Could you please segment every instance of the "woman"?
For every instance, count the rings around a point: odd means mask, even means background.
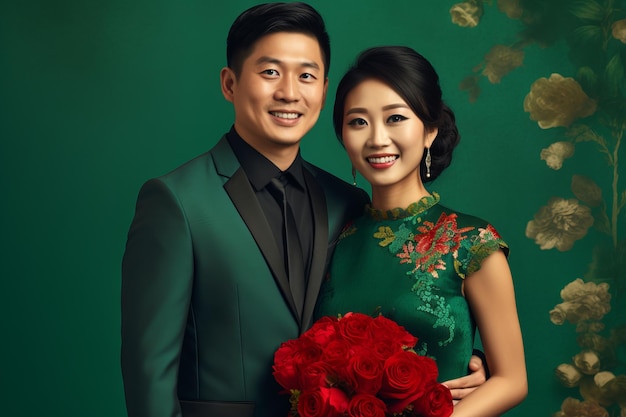
[[[432,357],[438,362],[440,382],[466,375],[477,325],[491,374],[487,381],[455,406],[454,416],[496,416],[520,403],[527,394],[527,383],[521,332],[516,307],[511,273],[506,258],[509,248],[490,224],[476,217],[454,211],[439,204],[440,196],[425,189],[424,183],[436,179],[450,163],[452,152],[460,140],[453,113],[442,101],[438,76],[429,62],[409,47],[376,47],[364,51],[339,83],[334,110],[334,127],[354,166],[372,186],[372,201],[364,216],[349,224],[342,233],[325,283],[318,301],[317,316],[357,312],[383,315],[394,320],[418,337],[417,352]]]

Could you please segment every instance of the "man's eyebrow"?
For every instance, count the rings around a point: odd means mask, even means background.
[[[258,65],[259,64],[263,64],[267,63],[271,64],[280,65],[284,62],[279,59],[273,57],[267,56],[261,56],[254,62]],[[301,66],[315,69],[320,71],[320,67],[317,63],[313,61],[304,61],[300,63]]]

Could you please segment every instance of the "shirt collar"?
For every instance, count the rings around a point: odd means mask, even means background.
[[[246,142],[235,130],[233,126],[227,134],[226,137],[235,154],[246,174],[250,182],[257,192],[262,189],[274,178],[284,173],[288,173],[288,177],[291,184],[296,186],[303,190],[305,189],[305,185],[302,159],[299,151],[294,161],[287,170],[282,171],[267,158]]]

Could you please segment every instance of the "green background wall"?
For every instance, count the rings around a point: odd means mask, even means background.
[[[1,203],[0,298],[1,318],[0,414],[8,416],[125,416],[119,360],[119,321],[120,263],[138,189],[144,180],[166,172],[207,149],[231,126],[232,110],[219,91],[219,70],[225,63],[225,38],[230,24],[239,13],[256,2],[240,0],[214,1],[115,0],[101,1],[59,0],[0,0],[0,147]],[[563,39],[545,47],[527,45],[523,65],[493,85],[482,76],[480,97],[472,104],[458,86],[495,43],[513,44],[524,27],[498,10],[495,3],[485,5],[481,23],[472,29],[453,24],[449,12],[454,0],[412,0],[310,1],[326,19],[333,49],[329,91],[333,92],[341,75],[358,51],[371,45],[406,44],[425,54],[439,71],[446,100],[456,112],[463,139],[451,168],[431,186],[447,205],[490,219],[512,247],[510,261],[516,285],[519,311],[525,338],[530,388],[529,397],[509,416],[550,415],[559,410],[565,396],[580,398],[577,390],[563,388],[554,376],[554,368],[578,352],[573,325],[556,326],[550,322],[549,311],[561,301],[558,291],[575,278],[583,277],[602,233],[593,229],[569,251],[543,250],[524,234],[528,222],[553,195],[571,198],[571,176],[583,170],[610,192],[611,169],[599,155],[593,143],[582,143],[560,171],[549,170],[539,156],[541,149],[563,136],[564,129],[539,129],[522,105],[534,81],[556,72],[571,78],[576,70]],[[350,164],[333,135],[331,124],[332,93],[317,126],[303,141],[303,153],[310,160],[345,179],[350,177]],[[619,232],[621,240],[626,222],[622,213]],[[624,279],[624,268],[614,277]]]

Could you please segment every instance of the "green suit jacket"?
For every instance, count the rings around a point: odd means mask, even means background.
[[[302,318],[296,313],[281,256],[250,183],[224,136],[214,148],[164,176],[146,182],[139,193],[135,215],[130,228],[122,265],[122,341],[121,360],[128,417],[230,416],[285,417],[289,407],[287,395],[279,395],[280,388],[272,378],[273,354],[282,342],[296,337],[311,325],[316,298],[338,234],[347,221],[361,214],[368,198],[365,192],[305,162],[305,178],[312,200],[314,235],[313,256]]]

